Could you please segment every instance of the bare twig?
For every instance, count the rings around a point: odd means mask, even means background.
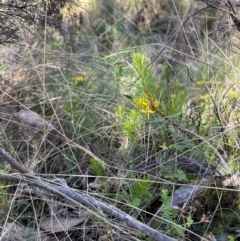
[[[2,160],[0,161],[4,161],[7,162],[10,166],[18,171],[23,174],[30,173],[31,173],[28,169],[24,167],[20,164],[8,154],[7,155],[6,151],[1,148],[0,149],[0,157]]]

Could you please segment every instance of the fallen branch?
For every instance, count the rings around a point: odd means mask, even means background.
[[[117,208],[109,204],[103,203],[88,195],[76,192],[71,188],[66,185],[59,185],[48,182],[37,176],[21,165],[1,148],[0,149],[0,160],[8,162],[10,166],[14,168],[19,171],[22,175],[10,175],[0,174],[0,179],[12,182],[25,182],[33,185],[50,192],[58,196],[60,196],[87,206],[90,206],[102,211],[115,217],[132,227],[137,229],[157,241],[177,241],[169,237],[163,234],[162,234],[143,223]]]

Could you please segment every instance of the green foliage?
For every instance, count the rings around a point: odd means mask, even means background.
[[[228,241],[234,241],[239,240],[240,234],[232,235],[229,234],[228,237]]]
[[[166,228],[167,230],[171,230],[171,233],[173,236],[178,235],[176,236],[181,235],[181,237],[184,233],[184,229],[179,226],[175,226],[174,224],[178,215],[178,211],[171,208],[170,205],[171,201],[171,197],[169,195],[169,191],[166,189],[162,189],[161,191],[162,209],[162,218],[166,219],[169,222],[165,222]]]
[[[0,209],[3,214],[6,210],[7,212],[7,210],[9,206],[9,198],[10,194],[9,195],[10,190],[9,192],[9,188],[6,187],[6,183],[4,181],[0,181]]]
[[[137,206],[137,207],[143,204],[146,204],[149,200],[150,194],[151,196],[150,189],[151,186],[149,182],[149,177],[146,175],[144,175],[142,179],[142,180],[135,182],[131,187],[129,191],[130,193],[130,198],[132,201],[133,206]],[[137,203],[138,205],[135,204]]]
[[[141,115],[135,110],[127,111],[122,107],[118,107],[117,112],[122,129],[123,132],[125,136],[129,138],[133,143],[138,139],[137,136],[140,132],[142,127],[141,127],[143,123],[142,120]]]
[[[124,134],[131,139],[134,139],[136,137],[138,129],[138,118],[137,114],[135,110],[132,110],[127,116],[121,107],[119,107],[119,114],[121,114],[122,125]]]
[[[193,217],[188,216],[187,219],[186,225],[187,227],[191,227],[194,222],[195,221],[191,218]]]
[[[142,53],[134,53],[132,56],[132,65],[137,81],[134,82],[134,89],[136,90],[133,97],[136,99],[141,98],[139,97],[146,98],[152,101],[159,98],[159,93],[156,91],[158,86],[159,86],[160,82],[154,75],[152,69],[148,66],[149,62],[149,61],[146,56]]]
[[[118,199],[123,199],[132,206],[136,207],[140,207],[147,204],[150,200],[151,194],[151,184],[149,181],[149,177],[146,175],[145,174],[142,178],[137,180],[132,183],[132,181],[126,182],[128,181],[124,181],[124,185],[129,186],[128,190],[121,191],[118,195]]]
[[[163,106],[162,110],[165,115],[171,115],[182,114],[182,109],[185,102],[186,97],[186,93],[183,91],[181,91],[177,93],[173,95],[172,94],[170,99],[169,102],[168,100],[166,104],[162,105]],[[168,92],[166,95],[169,94]],[[163,97],[164,99],[164,96]]]
[[[228,241],[235,241],[235,239],[233,235],[228,235]]]
[[[174,167],[175,166],[169,166],[163,165],[162,168],[162,172],[165,179],[173,181],[176,180],[174,181],[184,182],[188,181],[188,179],[185,173],[180,169],[175,170]]]
[[[154,88],[156,84],[156,79],[150,67],[148,67],[149,61],[145,55],[141,53],[134,53],[132,56],[132,63],[135,73],[135,75],[138,80],[135,86],[139,92],[136,94],[141,95],[142,93],[146,93],[146,91],[147,91],[152,94],[154,92]]]
[[[93,158],[91,158],[90,161],[90,166],[92,171],[95,176],[106,176],[107,174],[105,167],[98,161]]]

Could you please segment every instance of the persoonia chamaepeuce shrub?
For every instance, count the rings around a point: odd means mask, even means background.
[[[122,130],[126,137],[131,141],[135,142],[141,135],[145,128],[146,124],[159,122],[165,128],[164,126],[169,125],[175,129],[179,127],[181,132],[181,126],[180,128],[186,97],[186,93],[179,83],[175,83],[171,86],[167,86],[167,81],[162,73],[163,78],[157,78],[154,74],[152,69],[148,66],[149,60],[143,53],[134,53],[132,56],[132,64],[131,66],[133,74],[137,79],[132,85],[127,94],[126,92],[127,100],[131,102],[130,107],[126,108],[123,106],[119,106],[117,110],[118,122],[121,124]],[[168,132],[172,128],[166,128]],[[129,105],[126,101],[126,106],[130,106]],[[164,69],[163,71],[168,71]]]

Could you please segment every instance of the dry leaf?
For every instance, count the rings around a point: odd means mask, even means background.
[[[45,231],[54,232],[66,231],[83,222],[87,219],[87,215],[80,217],[45,217],[41,219],[40,224],[40,228]]]
[[[182,186],[178,188],[175,192],[173,196],[172,203],[173,206],[180,206],[184,203],[189,201],[202,190],[203,190],[203,188],[197,185],[192,185],[188,186]]]
[[[28,126],[41,130],[39,131],[44,131],[46,128],[53,131],[54,127],[46,121],[39,115],[36,113],[32,111],[24,110],[21,111],[16,113],[14,116],[17,120],[21,121],[27,125],[30,125]]]
[[[96,177],[94,181],[95,182],[92,182],[88,184],[90,188],[97,189],[102,187],[105,180],[106,179],[99,178],[101,177]]]
[[[240,171],[238,171],[230,177],[225,180],[222,182],[223,186],[239,186],[240,184]]]
[[[21,226],[16,223],[7,223],[3,228],[1,235],[1,241],[23,241],[27,240],[32,241],[41,241],[46,240],[47,236],[46,235],[41,233],[41,231],[39,232],[32,228]]]

